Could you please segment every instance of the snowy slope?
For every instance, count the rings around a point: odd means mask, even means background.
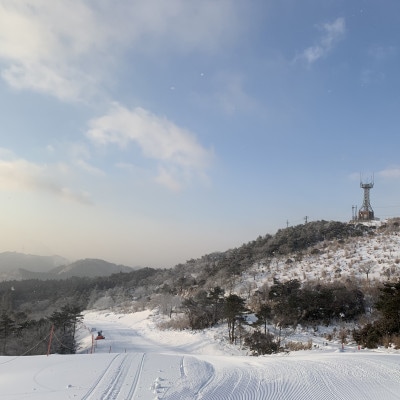
[[[265,284],[272,285],[274,277],[283,282],[292,279],[297,279],[301,281],[320,281],[324,283],[335,282],[345,282],[347,278],[360,284],[373,281],[380,282],[388,280],[395,280],[400,278],[400,234],[396,232],[377,232],[372,236],[366,236],[347,239],[343,244],[336,240],[319,243],[301,254],[294,254],[287,256],[274,257],[254,264],[241,278],[242,292],[248,291],[249,283],[253,284],[252,291]],[[368,278],[366,272],[368,270]]]
[[[392,400],[400,398],[400,355],[395,351],[375,351],[359,350],[354,346],[346,346],[342,352],[339,344],[331,343],[327,346],[318,346],[313,350],[258,358],[241,355],[241,351],[228,345],[222,340],[217,331],[192,332],[158,331],[148,310],[139,313],[120,315],[110,312],[106,313],[90,312],[86,313],[83,327],[80,332],[81,340],[80,354],[68,356],[57,355],[13,358],[0,356],[0,398],[9,400],[24,399],[150,399],[272,399],[303,400],[316,399]],[[96,347],[92,348],[92,334],[101,329],[107,339],[95,342]]]

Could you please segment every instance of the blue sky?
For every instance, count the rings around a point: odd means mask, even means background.
[[[290,225],[318,219],[346,221],[351,218],[353,205],[361,206],[360,172],[367,181],[373,173],[375,185],[371,192],[371,202],[377,218],[400,216],[399,106],[400,4],[394,0],[342,0],[261,0],[247,1],[227,0],[109,1],[79,0],[0,0],[0,178],[1,232],[0,251],[18,251],[42,255],[57,254],[73,259],[93,257],[128,265],[167,267],[215,251],[226,250]]]

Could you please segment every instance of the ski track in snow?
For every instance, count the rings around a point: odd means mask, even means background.
[[[260,399],[275,400],[279,399],[292,400],[308,400],[312,399],[337,400],[344,400],[360,398],[374,400],[399,399],[400,372],[398,356],[393,356],[393,362],[388,362],[378,355],[359,355],[341,354],[332,358],[329,354],[318,361],[312,361],[308,358],[304,359],[296,357],[275,358],[261,360],[251,364],[238,360],[238,366],[217,368],[214,375],[193,398],[210,400],[225,399]],[[381,382],[378,387],[376,382]]]
[[[109,324],[100,315],[96,321],[103,328],[108,339],[97,342],[96,354],[59,355],[12,358],[8,364],[0,364],[0,399],[9,400],[31,399],[46,400],[64,399],[103,400],[264,400],[392,400],[400,399],[400,355],[381,352],[361,351],[348,347],[342,352],[316,350],[296,352],[290,354],[259,357],[203,354],[202,350],[193,345],[193,336],[201,339],[202,335],[174,332],[165,332],[158,342],[153,339],[161,332],[142,329],[134,329],[115,319]],[[85,333],[82,351],[86,353],[91,344],[91,336]],[[201,354],[190,353],[195,347]],[[185,348],[184,339],[189,343]],[[113,354],[111,348],[117,349]]]
[[[133,397],[142,368],[145,355],[138,353],[132,353],[128,354],[117,354],[87,393],[83,398],[83,400],[109,400],[121,398],[131,399]]]
[[[336,349],[334,343],[314,350],[259,357],[241,356],[225,347],[224,352],[218,350],[212,342],[213,339],[198,332],[158,331],[148,319],[148,313],[124,315],[93,313],[85,318],[86,330],[80,330],[81,354],[22,357],[14,358],[0,357],[0,400],[72,400],[275,400],[400,400],[400,353],[381,349],[377,351],[357,350],[356,346],[346,346],[343,352]],[[103,330],[107,339],[96,341],[95,354],[91,354],[92,337],[90,333],[95,326]]]
[[[249,357],[182,354],[184,347],[171,344],[165,345],[158,343],[116,320],[99,321],[106,334],[106,340],[97,342],[96,352],[107,352],[114,348],[121,352],[114,357],[83,398],[85,400],[157,399],[174,400],[255,400],[259,399],[272,400],[346,400],[351,399],[376,400],[394,400],[400,398],[400,355],[350,351],[330,353],[319,353],[299,352],[284,356]],[[94,325],[95,321],[84,321],[89,325]],[[131,353],[123,353],[127,348]]]

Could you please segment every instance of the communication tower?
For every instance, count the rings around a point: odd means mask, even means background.
[[[367,182],[362,182],[364,181],[360,180],[360,186],[363,190],[364,192],[363,203],[359,211],[358,215],[358,219],[361,220],[367,221],[375,219],[374,218],[374,212],[371,206],[370,201],[370,197],[369,192],[370,194],[370,189],[372,189],[374,185],[373,177],[371,180]]]

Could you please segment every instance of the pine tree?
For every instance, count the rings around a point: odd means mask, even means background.
[[[224,315],[227,321],[228,325],[229,339],[231,343],[235,343],[236,336],[235,329],[239,321],[243,319],[244,314],[247,310],[245,306],[245,300],[242,298],[234,294],[232,294],[226,298],[224,305]]]
[[[3,345],[2,354],[6,356],[6,347],[9,337],[13,334],[15,327],[15,321],[6,313],[8,312],[3,311],[0,317],[0,336],[3,341]]]

